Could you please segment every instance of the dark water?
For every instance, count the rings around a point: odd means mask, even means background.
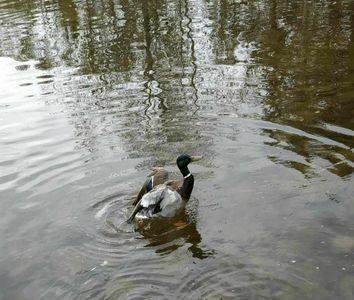
[[[192,1],[104,1],[76,0],[18,1],[0,0],[0,299],[350,299],[354,299],[354,2],[349,0],[325,1]],[[204,156],[204,160],[190,167],[197,178],[192,198],[182,219],[160,224],[152,223],[136,231],[124,222],[132,208],[130,204],[151,166],[164,165],[178,178],[174,159],[182,152]],[[173,222],[185,225],[176,228]]]

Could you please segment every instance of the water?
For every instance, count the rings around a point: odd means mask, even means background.
[[[18,1],[0,0],[0,223],[0,299],[354,299],[354,152],[354,6],[352,1],[177,1],[88,1],[78,0]],[[163,165],[176,177],[180,176],[174,162],[180,152],[204,156],[203,160],[191,166],[196,179],[194,191],[185,213],[178,219],[137,228],[124,222],[132,209],[130,204],[152,166]]]

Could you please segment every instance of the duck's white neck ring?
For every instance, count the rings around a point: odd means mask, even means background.
[[[189,173],[188,175],[184,176],[184,180],[185,179],[191,176],[193,174]]]

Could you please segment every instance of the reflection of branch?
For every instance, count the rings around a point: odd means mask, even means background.
[[[146,1],[142,1],[142,5],[143,23],[145,38],[146,48],[145,46],[146,52],[145,66],[144,75],[146,76],[151,80],[153,80],[153,77],[150,71],[153,67],[153,60],[151,50],[151,39],[152,41],[150,30],[151,32],[150,19],[147,3]]]
[[[76,32],[79,26],[78,16],[75,3],[71,0],[66,0],[68,1],[58,1],[58,4],[59,12],[61,16],[61,23],[65,30],[66,22],[67,22],[71,32]],[[65,31],[67,40],[69,40],[69,36],[67,31]]]
[[[351,14],[351,39],[349,40],[353,41],[354,39],[354,0],[351,4],[351,10],[350,8]],[[354,43],[349,44],[352,46],[353,44]]]
[[[153,64],[153,60],[152,56],[151,49],[150,18],[148,10],[147,1],[143,0],[142,3],[143,24],[145,35],[146,50],[146,54],[145,65],[144,74],[148,79],[144,84],[145,89],[147,92],[148,97],[147,98],[147,105],[145,110],[144,111],[145,116],[149,119],[151,119],[148,115],[147,110],[148,112],[149,107],[151,107],[151,99],[152,91],[150,87],[151,86],[151,82],[154,80],[152,72]]]
[[[94,35],[95,37],[93,26],[93,17],[94,17],[92,13],[93,9],[92,8],[86,0],[86,4],[85,7],[87,11],[86,12],[87,19],[85,24],[87,28],[86,32],[84,31],[86,34],[83,39],[86,43],[85,42],[85,47],[88,51],[87,56],[84,55],[83,60],[84,58],[84,64],[83,64],[85,68],[88,68],[87,73],[95,73],[96,68],[95,67],[95,46]]]
[[[153,56],[151,50],[152,39],[151,34],[151,30],[149,10],[147,1],[143,1],[142,4],[143,24],[145,35],[146,50],[146,54],[144,74],[147,78],[147,80],[144,84],[145,90],[147,91],[148,97],[147,99],[148,105],[144,112],[145,116],[150,119],[152,119],[148,116],[147,112],[150,107],[152,102],[153,96],[156,96],[159,100],[162,107],[166,109],[167,107],[162,99],[157,96],[153,94],[151,87],[152,81],[156,81],[153,74],[153,67],[154,61]],[[156,14],[157,17],[157,11]]]
[[[195,80],[197,72],[197,68],[195,52],[195,43],[192,36],[192,30],[190,24],[192,23],[192,19],[190,18],[188,14],[189,10],[187,0],[183,0],[185,1],[185,16],[188,20],[188,22],[186,25],[187,29],[188,27],[187,36],[191,42],[191,54],[193,69],[191,76],[191,86],[193,87],[194,91],[194,104],[196,107],[196,111],[195,109],[194,114],[200,109],[200,107],[197,103],[198,99],[198,91],[195,82]]]
[[[270,16],[269,15],[270,23],[270,28],[276,30],[278,29],[277,22],[277,4],[275,0],[273,0],[271,1]]]
[[[184,69],[183,52],[183,46],[184,44],[183,33],[184,35],[183,24],[182,7],[181,0],[179,2],[179,7],[178,11],[180,20],[179,25],[181,33],[180,38],[180,57],[182,68],[182,78],[183,78],[185,74],[184,73]],[[182,79],[180,82],[181,86],[182,84]]]
[[[161,37],[158,33],[160,29],[160,22],[159,18],[158,9],[157,10],[156,8],[152,10],[153,14],[154,27],[154,31],[152,32],[156,33],[157,38],[161,38]],[[160,93],[154,95],[159,101],[160,106],[161,104],[162,111],[164,111],[168,109],[169,108],[165,101],[164,96],[160,96]],[[157,83],[157,87],[163,90],[163,86],[160,86],[160,82],[155,78],[155,80]],[[158,4],[158,1],[154,0],[155,8]],[[159,50],[161,50],[160,48]]]

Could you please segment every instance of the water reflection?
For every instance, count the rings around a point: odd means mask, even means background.
[[[323,171],[326,170],[343,178],[349,179],[354,170],[352,165],[353,159],[353,153],[346,145],[329,139],[312,136],[306,133],[294,133],[278,130],[266,129],[262,131],[274,140],[270,142],[265,142],[265,144],[284,150],[280,157],[268,156],[272,161],[286,165],[301,172],[306,176],[311,177],[316,176],[320,176]],[[322,162],[318,162],[320,158]]]
[[[128,299],[140,296],[174,299],[221,298],[315,299],[334,295],[343,299],[352,299],[351,275],[353,211],[354,131],[353,117],[354,77],[354,2],[349,0],[297,1],[274,0],[266,1],[191,0],[115,1],[74,0],[22,1],[0,0],[0,173],[1,209],[4,213],[0,219],[0,249],[4,256],[0,263],[0,298],[63,299]],[[197,208],[172,224],[146,224],[135,232],[131,227],[122,225],[131,208],[127,196],[135,191],[151,166],[162,165],[173,168],[176,155],[182,152],[203,154],[206,160],[192,169],[196,176],[195,196],[200,202]]]
[[[215,251],[207,248],[201,244],[202,238],[197,228],[197,223],[195,219],[188,214],[183,214],[178,217],[168,220],[154,219],[156,220],[144,220],[137,223],[135,228],[143,237],[150,242],[145,246],[154,248],[156,253],[164,255],[171,253],[181,247],[188,245],[188,251],[190,251],[193,257],[201,259],[207,258],[215,254]]]
[[[197,10],[187,0],[174,4],[157,1],[135,4],[136,9],[124,2],[116,3],[112,1],[94,4],[89,1],[65,1],[61,4],[51,0],[45,7],[35,6],[32,1],[28,6],[6,2],[4,15],[11,14],[25,23],[24,41],[15,48],[7,37],[18,27],[5,26],[3,30],[4,42],[1,51],[6,56],[8,49],[13,57],[13,49],[20,49],[19,59],[39,59],[38,67],[43,68],[66,65],[79,67],[77,74],[104,74],[87,92],[95,91],[95,96],[109,103],[109,95],[115,99],[118,95],[116,89],[125,90],[123,96],[127,96],[126,81],[134,77],[137,84],[132,91],[135,99],[127,100],[126,106],[139,108],[128,122],[143,124],[141,131],[142,136],[152,136],[151,127],[164,128],[169,125],[171,114],[177,113],[181,123],[189,122],[188,127],[196,128],[191,112],[199,110],[198,97],[203,94],[203,108],[211,110],[235,110],[242,114],[260,114],[264,119],[293,126],[315,134],[325,124],[352,124],[350,114],[343,115],[343,106],[351,111],[350,72],[352,47],[350,41],[352,33],[353,13],[349,2],[345,1],[335,5],[321,6],[311,3],[301,4],[295,1],[287,6],[275,0],[268,3],[231,3],[224,1],[207,5],[201,4]],[[302,22],[294,21],[293,12],[301,12]],[[322,130],[321,134],[344,140],[339,136]],[[170,138],[159,130],[155,133],[163,140]],[[319,10],[321,18],[313,19],[312,10]],[[321,24],[326,17],[330,18],[328,24]],[[173,95],[179,95],[178,103],[173,99]],[[81,77],[80,82],[87,81],[88,77]],[[256,14],[263,9],[267,14]],[[215,62],[214,68],[210,68],[210,62]],[[185,132],[184,128],[178,128],[178,132]],[[87,109],[91,109],[94,104],[90,103]],[[320,34],[309,35],[312,31]],[[39,13],[43,18],[35,18]],[[130,72],[125,77],[122,72]],[[246,102],[248,106],[239,105]]]

